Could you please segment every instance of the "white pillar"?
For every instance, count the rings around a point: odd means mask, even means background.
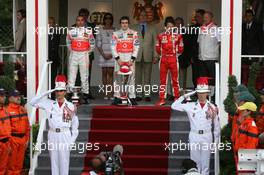
[[[35,0],[26,0],[26,10],[27,14],[26,15],[27,33],[26,37],[27,41],[27,84],[27,98],[28,100],[32,98],[35,94],[36,91],[35,86],[36,82],[35,71],[36,62],[35,64],[35,46],[36,48],[35,41]],[[27,106],[28,112],[31,112],[32,107],[29,105]]]
[[[48,37],[47,33],[48,19],[48,1],[38,0],[39,1],[33,0],[27,0],[27,57],[27,100],[33,99],[31,98],[35,96],[37,90],[36,87],[36,79],[40,80],[42,69],[44,64],[48,58]],[[48,86],[48,76],[44,79],[43,86],[40,92],[47,90]],[[27,106],[29,112],[31,112],[31,106]],[[38,27],[38,35],[36,32],[37,28]],[[38,5],[36,6],[35,2],[38,2]],[[36,24],[36,19],[38,22],[38,26]],[[41,112],[39,116],[43,116]],[[36,55],[37,51],[39,53]],[[38,14],[35,13],[38,12]],[[35,120],[32,121],[35,122]]]
[[[241,78],[241,55],[242,47],[241,49],[242,41],[242,7],[243,3],[242,0],[234,0],[234,4],[233,27],[233,66],[233,75],[235,75],[239,84],[240,84]]]
[[[228,82],[229,70],[228,72],[229,66],[229,57],[230,39],[230,35],[228,34],[223,34],[221,37],[221,49],[220,68],[220,101],[219,105],[220,103],[219,109],[220,107],[220,120],[221,126],[223,126],[227,124],[227,114],[224,110],[224,107],[223,102],[227,95],[228,91]],[[222,4],[221,21],[222,27],[225,29],[229,29],[230,25],[230,0],[222,0]]]
[[[38,25],[40,30],[39,31],[38,37],[39,55],[39,59],[38,57],[39,63],[38,61],[39,69],[38,73],[39,77],[39,81],[41,79],[41,75],[43,67],[43,66],[48,59],[48,1],[44,0],[38,0],[38,8],[39,6],[38,15]],[[43,82],[40,93],[48,90],[48,68],[46,71],[46,75]],[[45,112],[41,110],[39,113],[39,121],[41,121],[41,119],[45,114]]]

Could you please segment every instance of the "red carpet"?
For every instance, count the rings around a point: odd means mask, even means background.
[[[91,129],[89,133],[89,143],[100,143],[100,151],[88,151],[86,154],[84,171],[89,171],[88,163],[93,157],[102,151],[111,151],[116,144],[121,144],[124,148],[124,152],[122,158],[126,175],[167,175],[168,165],[168,152],[164,150],[165,148],[164,143],[169,141],[170,120],[171,110],[169,107],[157,107],[153,106],[145,107],[147,106],[129,107],[97,106],[93,108],[91,124]]]

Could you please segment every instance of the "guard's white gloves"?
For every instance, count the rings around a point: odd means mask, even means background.
[[[183,95],[183,96],[185,99],[189,97],[194,95],[195,93],[196,95],[196,91],[191,91],[193,92],[190,92],[186,94]]]

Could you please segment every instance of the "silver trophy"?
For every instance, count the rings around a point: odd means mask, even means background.
[[[120,93],[120,98],[122,102],[121,105],[132,105],[132,104],[129,98],[129,87],[128,87],[131,81],[133,70],[131,66],[129,66],[127,62],[123,62],[120,67],[120,71],[119,69],[118,74],[120,75],[122,80],[121,81],[121,85],[122,89]]]

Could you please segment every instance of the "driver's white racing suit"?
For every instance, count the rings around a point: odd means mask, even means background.
[[[82,93],[87,94],[89,94],[89,84],[88,80],[89,74],[89,52],[90,52],[94,49],[95,45],[95,40],[93,34],[88,30],[83,27],[78,27],[80,28],[74,28],[69,31],[67,37],[67,44],[70,51],[69,61],[68,66],[68,81],[69,91],[73,92],[72,91],[72,89],[75,85],[76,77],[78,72],[78,68],[79,68],[81,79]]]
[[[118,70],[119,72],[120,67],[118,63],[119,60],[123,62],[127,62],[131,60],[134,61],[136,58],[138,54],[139,46],[140,44],[138,39],[138,35],[136,31],[129,29],[125,30],[127,31],[121,30],[119,30],[113,33],[112,40],[111,48],[113,57],[116,59],[115,64],[115,72],[114,93],[114,97],[120,98],[120,91],[122,78],[121,75],[118,75]],[[129,78],[130,80],[128,83],[129,86],[128,93],[129,98],[135,98],[135,63],[133,63],[132,69],[132,73]]]

